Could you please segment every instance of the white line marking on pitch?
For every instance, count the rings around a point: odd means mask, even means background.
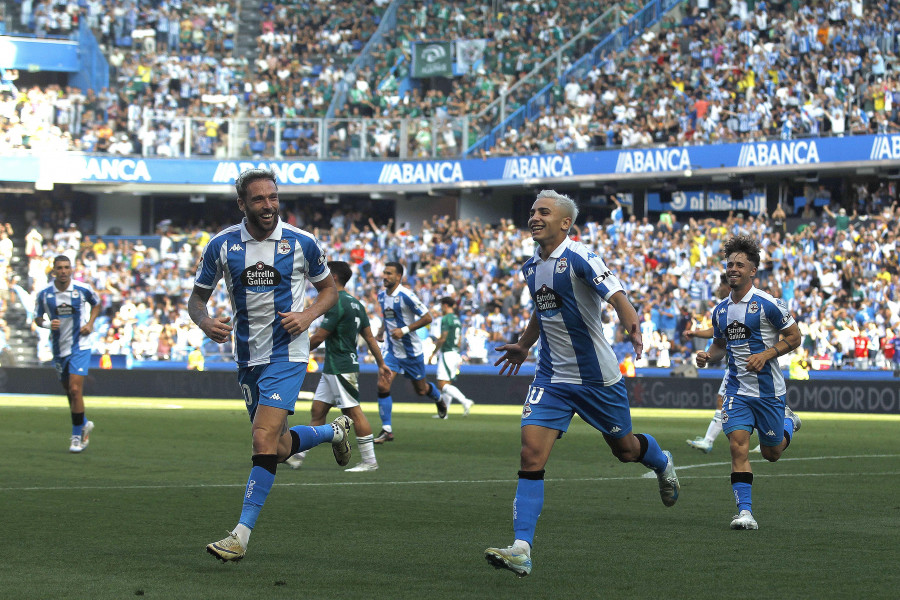
[[[894,454],[879,454],[877,455],[858,455],[836,456],[821,456],[782,458],[776,462],[810,461],[817,460],[841,460],[861,458],[898,458],[900,455]],[[682,466],[676,465],[676,471],[679,473],[688,469],[716,466],[730,465],[732,461],[725,461],[721,462],[684,465]],[[640,476],[644,478],[655,478],[656,474],[652,470]],[[764,464],[770,462],[764,459],[751,460],[751,463]]]
[[[335,482],[275,482],[280,487],[368,486],[380,485],[389,486],[464,484],[513,483],[517,480],[511,479],[485,479],[481,480],[432,480],[410,481],[357,481]],[[146,485],[108,486],[47,486],[25,487],[0,487],[0,492],[13,491],[110,490],[194,489],[215,488],[245,488],[246,484],[229,484]],[[858,472],[854,473],[810,473],[788,474],[766,474],[765,477],[805,477],[898,475],[900,472]],[[558,483],[593,481],[597,482],[634,480],[638,478],[646,478],[647,474],[639,476],[568,478],[548,478],[547,481]],[[896,458],[900,455],[853,455],[851,456],[828,456],[786,459],[794,461],[817,460],[834,460],[864,458]],[[720,466],[731,464],[725,462],[683,466],[677,469],[682,470],[695,467]],[[690,476],[684,479],[710,479],[723,477],[724,475]],[[655,477],[655,473],[649,472],[650,477]]]

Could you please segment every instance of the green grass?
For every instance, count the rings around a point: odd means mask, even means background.
[[[507,571],[495,571],[483,560],[484,547],[509,545],[519,446],[517,416],[480,414],[438,422],[426,414],[395,414],[396,442],[377,449],[380,471],[348,474],[337,468],[327,445],[313,450],[302,471],[282,468],[251,539],[247,557],[238,564],[220,564],[203,550],[235,525],[249,468],[249,422],[241,410],[167,410],[92,408],[88,398],[89,417],[97,423],[90,447],[83,455],[69,455],[66,408],[2,407],[0,491],[6,552],[0,564],[0,597],[11,598],[404,598],[832,598],[896,598],[900,583],[897,525],[900,520],[900,420],[841,420],[804,415],[804,427],[779,464],[755,460],[754,508],[761,530],[738,533],[727,528],[735,509],[728,478],[730,470],[724,437],[709,456],[689,449],[683,441],[705,431],[709,414],[671,411],[668,417],[635,416],[635,431],[651,431],[665,448],[673,449],[682,484],[681,499],[673,509],[662,507],[654,479],[642,478],[644,467],[617,463],[596,433],[578,419],[556,447],[548,465],[544,510],[537,529],[533,576],[520,580]]]

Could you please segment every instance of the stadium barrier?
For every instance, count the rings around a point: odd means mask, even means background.
[[[207,371],[101,370],[91,370],[85,382],[85,396],[104,396],[191,398],[242,398],[234,371]],[[842,378],[802,381],[787,380],[787,403],[799,411],[851,413],[900,414],[900,387],[895,380],[867,380]],[[712,378],[639,377],[625,379],[633,407],[711,409],[721,380]],[[505,377],[494,374],[472,374],[460,379],[459,388],[478,403],[516,405],[524,402],[532,376]],[[55,370],[46,367],[0,368],[0,393],[60,395],[61,391]],[[396,402],[431,402],[429,398],[416,396],[410,385],[401,379],[393,385],[392,396]],[[363,401],[374,401],[377,374],[365,371],[359,375]],[[307,392],[314,391],[320,376],[317,372],[307,375],[302,389]]]

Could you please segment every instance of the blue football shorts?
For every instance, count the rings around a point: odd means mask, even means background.
[[[761,445],[770,446],[778,446],[784,439],[784,426],[785,396],[765,397],[757,397],[738,395],[726,395],[723,400],[722,419],[723,431],[726,435],[736,430],[744,430],[750,432],[756,429]]]
[[[278,362],[268,364],[238,368],[238,379],[251,422],[254,420],[257,407],[262,405],[285,409],[289,414],[293,414],[295,405],[297,399],[306,375],[307,363],[289,362]]]
[[[89,366],[91,355],[91,350],[73,350],[68,356],[54,358],[53,362],[58,374],[60,381],[67,379],[69,375],[87,376],[89,370]]]
[[[425,369],[424,356],[420,355],[415,357],[402,358],[398,358],[389,352],[385,352],[384,357],[385,363],[392,372],[402,374],[407,378],[414,381],[424,380],[426,376]]]
[[[531,384],[523,408],[521,426],[530,425],[538,425],[565,433],[575,413],[594,428],[614,439],[622,438],[632,431],[632,426],[625,382],[621,379],[611,386],[560,383],[542,384]]]

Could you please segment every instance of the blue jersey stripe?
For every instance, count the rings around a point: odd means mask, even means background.
[[[46,304],[48,314],[51,320],[55,319],[54,315],[57,315],[57,303],[55,294],[51,297],[44,292],[44,300]],[[60,356],[60,330],[51,331],[51,336],[50,336],[53,355],[56,357]]]
[[[561,314],[573,347],[582,381],[604,381],[599,359],[596,352],[590,330],[581,315],[574,294],[572,276],[576,269],[575,261],[581,259],[571,252],[567,251],[563,255],[569,257],[570,267],[560,274],[558,268],[553,274],[553,287],[564,299]]]
[[[274,267],[282,276],[281,283],[276,287],[274,300],[276,313],[272,327],[273,347],[271,361],[288,360],[289,355],[291,336],[284,328],[281,323],[282,318],[276,312],[288,312],[292,310],[292,282],[294,255],[294,247],[292,243],[290,252],[286,254],[276,254]]]

